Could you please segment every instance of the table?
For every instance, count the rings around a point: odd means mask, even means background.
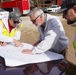
[[[49,51],[45,52],[46,53],[32,55],[27,54],[23,54],[21,51],[26,48],[28,49],[29,47],[29,49],[33,48],[33,46],[29,44],[23,43],[23,45],[19,47],[16,47],[12,44],[8,44],[8,45],[4,47],[0,46],[0,56],[2,56],[5,60],[6,67],[7,66],[14,67],[28,64],[34,63],[38,63],[42,62],[51,61],[55,60],[64,59],[63,55],[59,54]]]

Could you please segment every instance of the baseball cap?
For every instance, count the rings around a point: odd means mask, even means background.
[[[13,11],[9,13],[9,18],[11,18],[15,21],[20,21],[21,20],[20,17],[21,15],[17,12]]]
[[[61,7],[61,9],[56,13],[61,13],[68,10],[74,6],[75,4],[76,6],[76,3],[69,3],[71,4],[66,4],[66,6],[65,7]]]

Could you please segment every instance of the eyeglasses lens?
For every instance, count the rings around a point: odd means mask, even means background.
[[[17,22],[17,24],[21,22],[17,21],[14,21],[15,25]]]

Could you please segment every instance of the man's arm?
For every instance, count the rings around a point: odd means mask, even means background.
[[[22,45],[23,44],[19,41],[14,39],[13,42],[16,47],[18,47]]]
[[[32,52],[32,54],[36,54],[45,52],[51,48],[55,45],[59,37],[60,33],[59,34],[60,29],[59,25],[56,24],[60,24],[58,22],[54,20],[56,22],[51,21],[55,24],[51,25],[47,25],[52,27],[50,28],[52,29],[48,29],[48,30],[45,37],[44,36],[44,40],[43,40],[36,46],[29,52],[26,52],[29,50],[25,49],[22,51],[25,53],[31,54],[29,53]],[[51,24],[51,23],[50,22],[50,24]],[[48,26],[48,28],[49,28],[49,27]]]

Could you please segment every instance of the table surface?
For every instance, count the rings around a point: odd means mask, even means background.
[[[4,47],[1,47],[0,45],[0,55],[5,58],[6,67],[7,66],[12,66],[10,67],[15,66],[19,66],[33,63],[37,63],[42,62],[51,61],[55,60],[64,59],[63,55],[55,53],[48,51],[44,53],[40,54],[31,55],[27,54],[24,54],[21,52],[23,48],[31,48],[32,46],[28,44],[25,45],[20,47],[16,47],[12,45],[8,45]]]

